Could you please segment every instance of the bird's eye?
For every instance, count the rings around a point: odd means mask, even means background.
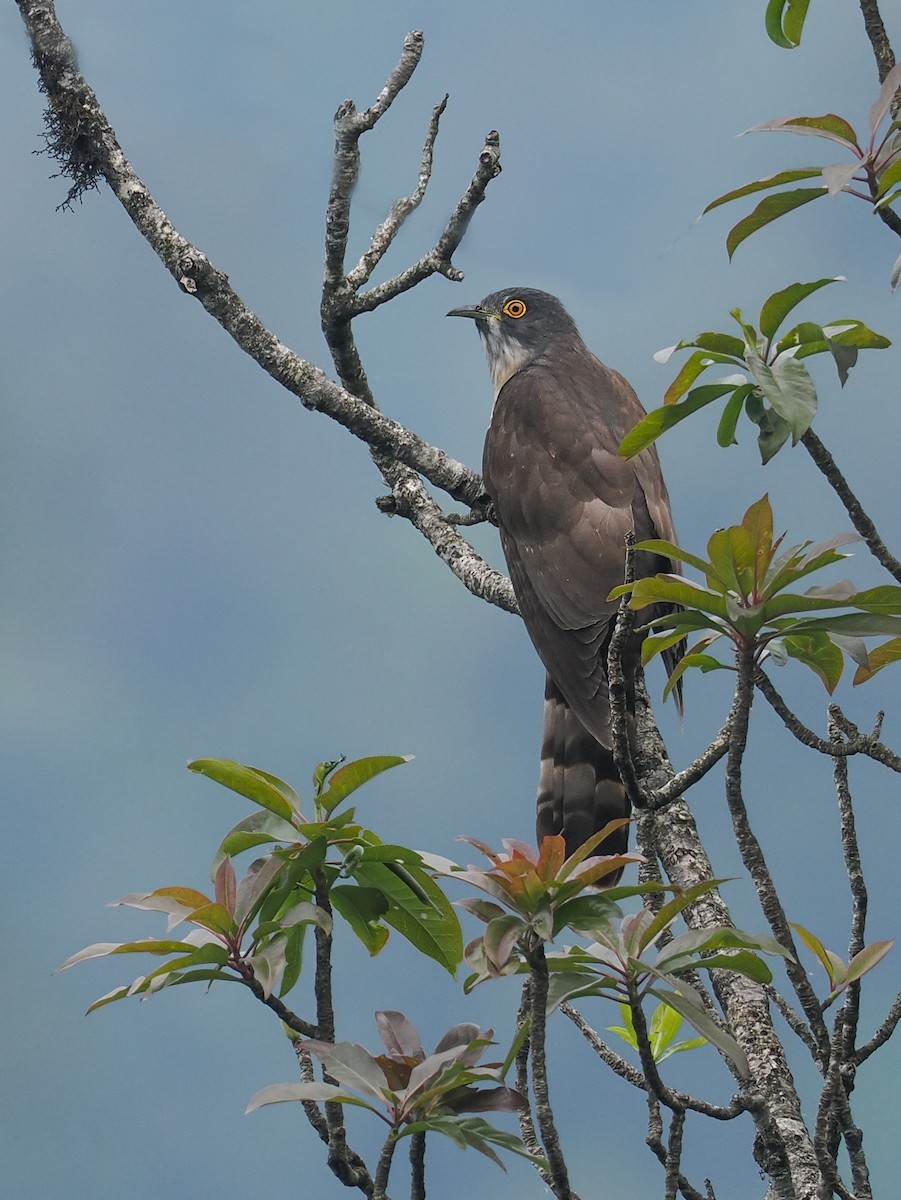
[[[527,311],[527,305],[520,299],[511,299],[507,301],[502,310],[504,314],[514,319],[518,319],[525,315]]]

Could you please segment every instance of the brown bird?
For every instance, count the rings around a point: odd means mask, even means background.
[[[574,322],[556,297],[532,288],[512,288],[489,295],[477,306],[453,309],[448,315],[474,318],[484,346],[495,387],[495,402],[484,449],[483,473],[486,490],[493,503],[513,588],[529,635],[547,671],[537,814],[537,837],[563,833],[568,855],[611,819],[629,816],[630,806],[613,759],[606,660],[618,603],[606,598],[624,580],[625,536],[631,532],[637,542],[654,538],[676,541],[669,500],[655,448],[648,448],[627,462],[617,454],[622,437],[646,415],[629,382],[598,360],[585,345]],[[631,636],[623,657],[628,712],[633,714],[642,634]],[[641,551],[635,555],[636,578],[672,569],[668,559]],[[628,826],[600,847],[606,853],[623,852],[628,845]],[[674,647],[664,659],[670,672],[680,654]]]

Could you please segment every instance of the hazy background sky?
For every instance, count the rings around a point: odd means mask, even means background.
[[[181,988],[145,1004],[117,1004],[83,1021],[87,1004],[143,967],[109,959],[53,977],[53,968],[80,946],[161,933],[152,916],[103,906],[123,894],[178,882],[204,888],[214,847],[248,805],[183,768],[189,758],[222,754],[288,777],[308,796],[311,767],[328,756],[414,752],[416,760],[360,793],[360,815],[388,839],[471,861],[457,835],[532,837],[543,673],[519,622],[469,596],[408,524],[379,515],[373,500],[385,490],[362,445],[276,387],[171,280],[105,188],[70,213],[55,211],[66,190],[40,149],[42,100],[15,5],[0,9],[2,434],[0,773],[4,811],[3,1121],[0,1169],[15,1200],[265,1194],[341,1195],[300,1112],[289,1105],[243,1118],[246,1100],[263,1085],[294,1079],[294,1058],[274,1019],[242,989]],[[486,131],[500,130],[504,166],[456,258],[464,283],[437,278],[356,324],[369,379],[384,410],[457,457],[478,466],[491,395],[476,331],[444,312],[513,283],[560,294],[595,352],[630,378],[648,408],[657,405],[674,372],[653,362],[653,351],[706,328],[728,328],[731,306],[755,315],[767,294],[793,281],[847,275],[800,310],[813,321],[854,315],[896,339],[899,302],[887,284],[898,241],[855,200],[820,201],[756,236],[727,264],[723,236],[751,201],[693,222],[707,201],[731,187],[788,166],[834,161],[813,139],[734,135],[767,117],[837,111],[862,128],[878,82],[855,2],[816,0],[801,49],[782,52],[765,39],[762,0],[456,4],[59,0],[59,15],[126,153],[176,227],[226,272],[242,297],[284,341],[328,371],[317,315],[334,109],[346,97],[370,104],[414,27],[427,34],[423,63],[388,117],[365,139],[351,250],[357,255],[393,200],[413,187],[431,106],[449,90],[430,192],[378,276],[401,268],[431,245],[472,174]],[[762,708],[755,716],[747,787],[751,818],[779,879],[788,913],[843,953],[848,913],[829,763],[806,755]],[[846,529],[849,521],[800,448],[760,469],[749,425],[729,452],[715,448],[715,415],[701,415],[667,437],[660,448],[682,542],[695,550],[767,490],[793,541]],[[574,1030],[553,1029],[553,1085],[575,1187],[584,1195],[659,1196],[662,1172],[645,1147],[643,1099],[581,1053]],[[506,1045],[517,1000],[515,981],[484,987],[468,998],[438,967],[411,954],[397,935],[373,962],[346,937],[338,957],[339,1035],[375,1047],[374,1009],[404,1009],[430,1045],[457,1019],[493,1024]],[[817,429],[897,551],[898,356],[895,351],[864,354],[843,394],[827,364],[814,366],[822,403]],[[871,884],[871,938],[896,934],[897,778],[853,763],[863,853]],[[685,1169],[699,1187],[708,1174],[722,1199],[760,1194],[748,1121],[714,1130],[688,1122]],[[861,1072],[855,1099],[879,1193],[896,1179],[897,1044]],[[517,1160],[506,1178],[477,1155],[434,1144],[429,1197],[542,1195],[540,1180]],[[660,717],[677,765],[707,745],[729,706],[726,674],[689,680],[684,732],[667,706]],[[691,797],[719,876],[738,875],[719,774]],[[899,745],[896,672],[856,693],[843,681],[837,698],[864,727],[887,705],[886,740]],[[725,1102],[731,1078],[708,1048],[669,1063],[673,1082]],[[794,664],[775,681],[809,723],[823,729],[826,694]],[[864,1005],[863,1031],[877,1024],[900,983],[897,953],[878,969]],[[742,924],[764,928],[749,885],[736,881],[726,891]],[[863,586],[883,579],[861,551],[844,570]],[[477,545],[502,566],[494,531],[478,530]],[[619,1015],[597,1001],[586,1013],[601,1028]],[[371,1124],[350,1116],[353,1140],[370,1147]],[[811,1068],[797,1055],[799,1083],[813,1084]],[[889,31],[901,46],[901,27],[888,4]]]

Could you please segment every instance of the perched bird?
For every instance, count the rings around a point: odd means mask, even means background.
[[[563,833],[568,855],[611,819],[629,816],[630,806],[613,759],[606,660],[618,604],[606,597],[624,579],[625,537],[631,531],[637,541],[655,538],[676,541],[669,501],[655,448],[648,448],[628,462],[617,454],[622,437],[646,415],[629,382],[598,360],[585,345],[572,318],[556,297],[532,288],[512,288],[489,295],[477,306],[455,308],[447,315],[473,318],[480,333],[494,382],[495,400],[484,449],[483,473],[486,490],[493,503],[513,588],[528,632],[547,672],[537,814],[537,837]],[[633,713],[642,634],[632,635],[623,657],[629,713]],[[635,560],[636,578],[672,569],[668,559],[642,551]],[[629,844],[627,826],[600,847],[606,853],[623,852]],[[670,671],[679,655],[671,651],[667,666]]]

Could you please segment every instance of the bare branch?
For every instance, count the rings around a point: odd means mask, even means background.
[[[558,1200],[573,1200],[574,1194],[570,1188],[567,1169],[560,1144],[550,1100],[547,1076],[545,1039],[548,984],[548,970],[543,945],[539,940],[529,953],[530,977],[529,995],[532,1090],[535,1100],[536,1117],[546,1157],[550,1166],[551,1186]]]
[[[825,477],[844,506],[855,528],[877,560],[897,581],[901,583],[901,563],[887,548],[871,519],[839,470],[832,456],[811,428],[801,436],[801,441],[814,463]]]
[[[776,1006],[788,1025],[809,1050],[815,1062],[819,1063],[820,1059],[819,1049],[810,1031],[809,1025],[793,1010],[788,1002],[774,986],[768,984],[765,989],[768,996]]]
[[[731,740],[726,769],[726,797],[733,823],[733,829],[742,860],[754,883],[760,903],[774,936],[790,953],[791,957],[785,961],[786,971],[797,995],[819,1049],[821,1062],[827,1061],[829,1050],[829,1037],[823,1018],[820,1004],[800,963],[791,930],[763,854],[762,848],[751,827],[743,797],[742,764],[747,743],[749,718],[754,691],[755,666],[753,660],[753,645],[740,649],[738,658],[739,670]]]
[[[411,1135],[411,1142],[409,1154],[411,1169],[411,1183],[410,1200],[426,1200],[425,1175],[425,1160],[426,1138],[425,1132],[421,1131]]]
[[[898,993],[885,1019],[868,1042],[857,1050],[854,1057],[854,1061],[858,1066],[865,1061],[877,1050],[888,1041],[895,1031],[901,1021],[901,992]]]
[[[662,1143],[663,1126],[659,1103],[653,1095],[649,1093],[648,1100],[649,1119],[648,1124],[648,1133],[645,1139],[646,1143],[661,1163],[666,1169],[668,1160],[668,1150]],[[686,1200],[705,1200],[704,1196],[693,1187],[683,1175],[677,1171],[675,1177],[679,1189]],[[711,1194],[708,1188],[708,1200]]]
[[[835,721],[846,737],[845,742],[834,742],[821,737],[806,727],[791,710],[762,669],[755,673],[755,685],[796,739],[806,746],[832,758],[843,757],[859,754],[869,757],[897,772],[901,772],[901,758],[878,740],[883,714],[879,714],[872,734],[863,734],[845,718],[836,705],[830,706],[830,718]]]
[[[51,0],[19,0],[44,90],[50,100],[51,130],[47,145],[73,183],[67,203],[104,178],[136,226],[184,292],[198,300],[246,354],[309,408],[326,414],[372,448],[424,476],[430,482],[464,504],[484,504],[484,489],[479,475],[361,400],[360,396],[331,382],[324,373],[280,342],[236,294],[225,274],[175,229],[126,158],[92,90],[76,69],[74,50],[56,18]],[[510,611],[516,611],[512,590],[502,575],[487,566],[471,545],[446,525],[439,508],[420,482],[397,478],[397,510],[430,540],[435,551],[472,593]],[[390,103],[418,57],[412,44],[374,106],[354,117],[370,127]],[[493,150],[475,174],[485,187],[498,171]],[[345,197],[333,188],[334,231],[340,224]],[[327,251],[334,264],[344,259],[337,233]],[[472,183],[460,203],[472,210],[477,202]],[[456,226],[458,242],[466,223],[459,219]]]
[[[880,85],[895,65],[895,57],[886,32],[879,10],[877,0],[860,0],[860,7],[864,20],[867,35],[871,44],[876,62]],[[897,95],[891,109],[893,116],[897,117],[899,100]]]

